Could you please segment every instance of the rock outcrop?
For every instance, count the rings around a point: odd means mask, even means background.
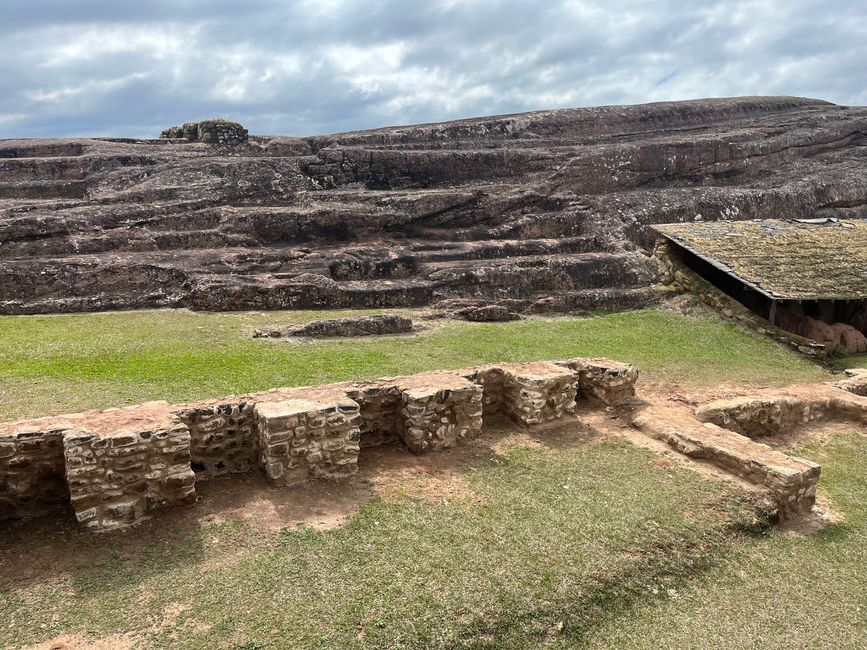
[[[408,333],[413,331],[413,322],[410,318],[396,314],[378,314],[369,316],[317,320],[301,325],[265,330],[257,330],[254,334],[254,338],[305,337],[353,337]]]
[[[760,97],[547,111],[305,138],[247,136],[242,127],[210,130],[207,122],[168,131],[163,139],[8,140],[0,143],[0,313],[32,313],[171,306],[213,310],[421,306],[457,300],[504,305],[516,313],[637,307],[652,301],[656,267],[649,257],[649,223],[766,217],[863,216],[867,197],[867,110],[793,97]]]

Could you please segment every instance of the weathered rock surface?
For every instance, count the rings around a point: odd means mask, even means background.
[[[0,143],[0,313],[31,313],[168,306],[215,310],[418,306],[461,297],[492,305],[515,299],[529,312],[639,306],[652,300],[656,267],[648,258],[648,223],[766,217],[863,216],[867,197],[867,110],[790,97],[760,97],[550,111],[302,138],[217,135],[189,138],[10,140]]]
[[[269,337],[275,338],[292,336],[297,337],[354,337],[406,333],[413,332],[413,322],[410,318],[394,314],[378,314],[369,316],[319,320],[300,325],[261,331],[257,330],[253,336],[258,338]]]

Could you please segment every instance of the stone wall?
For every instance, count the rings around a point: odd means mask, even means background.
[[[369,384],[353,386],[347,389],[347,396],[358,404],[360,408],[360,418],[359,427],[361,448],[370,447],[397,442],[400,438],[400,413],[402,405],[401,391],[397,385],[386,381]]]
[[[114,529],[143,521],[159,509],[195,499],[195,481],[259,469],[275,484],[290,485],[316,478],[342,478],[356,473],[360,448],[384,444],[401,444],[414,453],[426,453],[464,444],[481,434],[485,421],[502,416],[528,427],[571,417],[578,399],[609,405],[630,401],[638,375],[634,367],[605,359],[573,359],[568,361],[489,365],[467,369],[302,388],[280,388],[254,394],[179,405],[155,402],[120,409],[74,414],[0,425],[0,516],[26,517],[69,500],[80,525],[92,530]]]
[[[821,470],[820,466],[810,461],[789,455],[727,429],[711,424],[704,424],[684,414],[673,419],[671,415],[650,411],[634,419],[633,426],[645,433],[668,444],[678,451],[692,458],[704,460],[738,476],[766,491],[773,505],[772,513],[782,520],[810,512],[815,502],[816,486]]]
[[[270,481],[283,485],[294,485],[316,477],[340,478],[352,475],[357,471],[357,460],[360,448],[359,404],[347,398],[336,402],[315,401],[298,399],[258,403],[255,407],[260,455],[260,463]]]
[[[625,403],[635,396],[635,385],[638,379],[639,373],[635,366],[603,358],[590,359],[579,358],[570,360],[553,362],[571,370],[577,375],[578,397],[582,399],[594,401],[610,406]]]
[[[35,517],[62,506],[69,498],[64,471],[63,437],[68,428],[58,425],[24,427],[17,431],[0,435],[0,520],[8,517],[25,518]]]
[[[85,430],[69,431],[64,437],[64,452],[71,503],[78,523],[89,529],[105,530],[126,526],[147,518],[155,511],[171,505],[191,502],[195,497],[195,475],[190,466],[190,437],[188,429],[176,417],[171,422],[153,429],[141,430],[129,429],[111,436]]]
[[[576,405],[577,387],[576,374],[568,369],[551,363],[536,363],[534,364],[505,364],[501,367],[503,371],[503,389],[501,405],[504,414],[520,424],[527,426],[541,424],[557,420],[574,413]]]
[[[252,469],[256,462],[256,424],[253,411],[254,405],[251,401],[241,399],[222,401],[218,403],[205,403],[181,409],[176,412],[181,422],[189,428],[191,439],[191,446],[190,450],[192,467],[199,479],[208,479],[232,473],[246,472]]]
[[[418,453],[454,447],[481,434],[483,413],[482,400],[483,387],[458,375],[449,373],[424,373],[401,379],[398,383],[401,393],[401,420],[400,437],[410,450]]]
[[[505,377],[505,373],[501,367],[495,366],[485,366],[474,369],[466,374],[465,378],[481,386],[483,391],[482,401],[483,413],[483,418],[487,420],[502,413]]]

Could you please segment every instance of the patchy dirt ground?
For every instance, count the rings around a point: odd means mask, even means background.
[[[675,414],[688,414],[696,404],[713,399],[747,394],[751,391],[723,387],[701,391],[686,391],[668,384],[651,384],[643,386],[633,404],[615,409],[580,408],[575,419],[526,430],[504,420],[493,421],[482,436],[461,447],[427,455],[413,455],[397,444],[361,450],[358,475],[340,482],[316,481],[289,489],[272,486],[257,472],[201,482],[197,485],[199,500],[192,506],[168,510],[128,531],[102,533],[96,536],[77,530],[71,511],[64,511],[57,517],[14,523],[0,529],[0,546],[9,550],[0,555],[0,588],[70,575],[74,570],[101,562],[109,549],[123,562],[136,562],[142,548],[173,540],[209,524],[241,520],[259,530],[270,532],[304,526],[323,531],[343,525],[367,503],[376,498],[391,502],[405,496],[433,501],[481,501],[464,476],[466,471],[519,447],[548,448],[590,444],[616,436],[658,454],[657,467],[687,467],[708,478],[728,481],[750,492],[757,488],[707,463],[688,458],[628,426],[629,412],[652,404]],[[833,423],[799,428],[767,442],[784,449],[808,440],[828,440],[842,429]],[[802,534],[815,531],[838,519],[831,503],[820,502],[814,517],[786,525],[789,531]],[[79,648],[85,641],[71,637],[58,640],[59,648]],[[231,563],[231,549],[218,561]]]

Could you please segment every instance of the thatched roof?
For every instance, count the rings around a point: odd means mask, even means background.
[[[770,220],[726,221],[658,225],[654,228],[664,237],[772,298],[787,300],[848,299],[867,299],[867,219]]]

